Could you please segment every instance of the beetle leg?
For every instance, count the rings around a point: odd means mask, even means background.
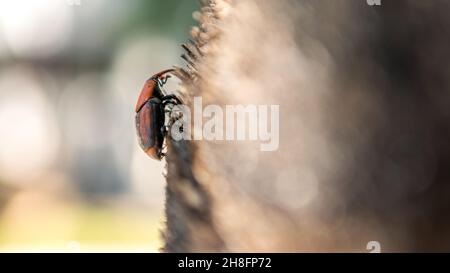
[[[175,101],[176,103],[174,104],[182,104],[181,100],[175,95],[173,94],[168,94],[170,95],[166,95],[162,97],[162,100],[161,98],[163,104],[172,103]]]
[[[164,153],[163,151],[164,147],[160,147],[162,148],[158,151],[158,154],[157,154],[160,159],[166,155],[165,151]]]
[[[170,125],[168,124],[164,124],[161,128],[161,133],[162,133],[164,137],[168,135],[170,129]]]
[[[166,83],[171,76],[169,75],[165,75],[167,76],[162,77],[162,83],[165,84],[166,84]]]
[[[160,87],[164,87],[162,86],[165,85],[170,77],[172,76],[168,75],[167,76],[163,76],[159,77],[156,79]]]

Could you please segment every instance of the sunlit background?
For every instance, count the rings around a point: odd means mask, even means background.
[[[191,15],[198,7],[197,0],[32,0],[0,0],[0,252],[87,251],[110,251],[155,252],[161,247],[160,231],[164,225],[164,162],[157,162],[147,157],[138,147],[134,126],[134,105],[143,83],[151,74],[181,62],[179,58],[181,51],[179,44],[186,40],[190,28],[194,23]],[[173,82],[169,88],[177,88]]]

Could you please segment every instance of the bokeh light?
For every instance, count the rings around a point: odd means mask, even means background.
[[[37,0],[33,1],[19,0],[12,1],[6,0],[0,0],[0,20],[6,41],[14,55],[22,57],[46,57],[56,53],[66,46],[71,34],[73,20],[72,11],[65,1],[55,0]]]
[[[63,0],[0,0],[0,252],[157,252],[162,246],[160,231],[163,227],[165,173],[165,162],[151,160],[139,148],[134,129],[134,105],[143,84],[150,74],[181,62],[179,57],[182,51],[180,44],[188,38],[188,30],[194,22],[190,14],[198,8],[198,1],[96,0],[67,1]],[[167,85],[169,90],[176,90],[179,86],[175,82]]]
[[[58,147],[58,132],[55,117],[48,102],[41,85],[30,77],[30,72],[26,70],[18,68],[11,68],[8,72],[0,76],[0,132],[2,144],[0,147],[0,176],[3,180],[19,182],[21,183],[30,179],[32,175],[44,170],[50,166],[55,159]]]

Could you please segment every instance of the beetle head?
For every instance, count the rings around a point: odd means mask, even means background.
[[[165,74],[170,73],[168,72],[172,72],[175,70],[173,69],[169,69],[165,70],[153,75],[149,80],[156,80],[157,82],[158,78],[160,80],[164,80],[170,77],[170,75],[165,76]]]
[[[145,103],[147,101],[154,96],[158,97],[162,96],[162,93],[159,87],[163,85],[167,80],[170,76],[168,75],[166,76],[164,75],[168,73],[174,71],[174,69],[168,69],[155,74],[147,80],[141,92],[136,105],[135,111],[138,112]]]

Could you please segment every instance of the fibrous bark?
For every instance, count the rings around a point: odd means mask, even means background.
[[[165,245],[165,251],[366,251],[367,241],[379,241],[383,251],[402,251],[450,250],[450,183],[450,89],[449,49],[450,45],[450,1],[405,0],[383,1],[381,6],[371,6],[362,0],[285,0],[269,1],[247,0],[235,1],[215,0],[204,2],[200,12],[194,14],[200,25],[191,29],[192,40],[185,44],[187,68],[177,68],[176,74],[183,82],[182,91],[189,106],[193,96],[202,96],[203,104],[231,105],[242,104],[280,105],[280,146],[276,152],[260,152],[258,142],[244,141],[169,141]]]

